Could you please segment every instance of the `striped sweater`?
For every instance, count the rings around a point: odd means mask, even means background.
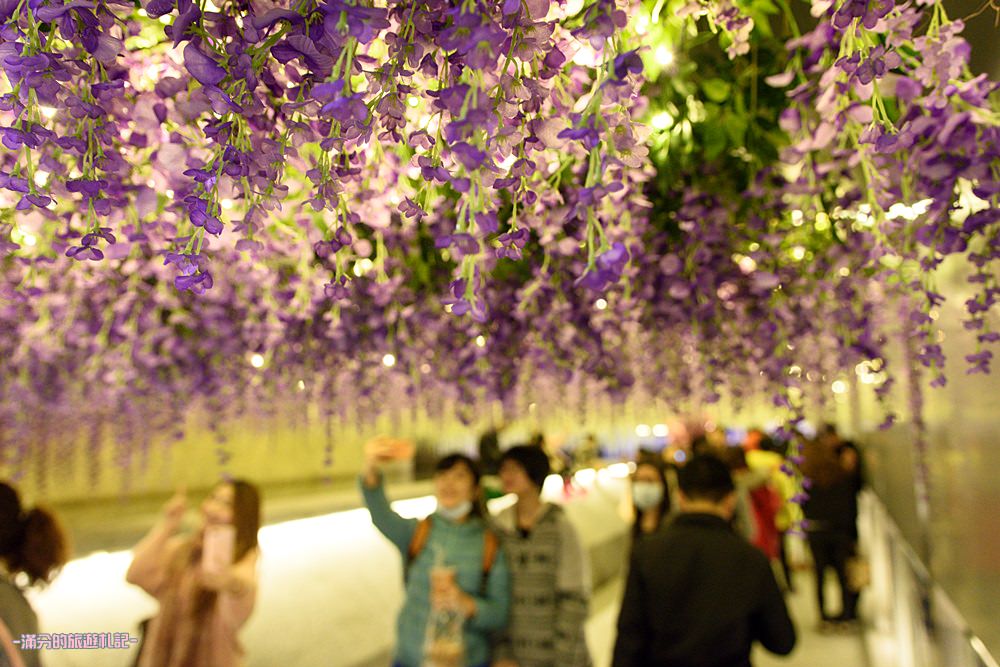
[[[499,638],[494,650],[494,659],[511,658],[521,667],[590,667],[591,661],[584,634],[584,624],[587,619],[591,580],[588,561],[576,531],[561,507],[545,503],[530,533],[526,534],[517,528],[516,507],[510,507],[496,516],[495,523],[511,568],[511,615],[507,632]]]

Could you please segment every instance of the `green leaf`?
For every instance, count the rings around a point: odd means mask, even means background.
[[[709,123],[702,126],[704,137],[704,146],[706,158],[713,159],[719,156],[727,148],[727,143],[726,130],[717,123]]]
[[[702,83],[702,88],[706,96],[711,100],[718,103],[725,102],[729,97],[731,87],[729,83],[719,78],[713,78],[707,80]]]
[[[725,114],[722,119],[722,123],[729,137],[731,143],[736,146],[745,145],[746,133],[748,125],[746,118],[733,114]]]

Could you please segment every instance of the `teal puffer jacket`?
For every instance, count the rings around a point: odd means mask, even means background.
[[[435,561],[435,552],[443,553],[445,565],[455,567],[457,583],[461,589],[475,599],[477,613],[464,624],[466,663],[469,667],[476,667],[490,662],[490,636],[507,625],[510,593],[509,569],[503,551],[499,551],[483,587],[484,532],[488,529],[481,518],[471,518],[459,524],[434,513],[431,517],[432,524],[426,544],[410,566],[405,587],[405,601],[397,620],[397,643],[394,660],[405,667],[421,667],[430,603],[430,573]],[[374,524],[400,552],[405,564],[411,541],[418,523],[417,519],[405,519],[391,509],[382,485],[370,488],[361,481],[361,491]]]

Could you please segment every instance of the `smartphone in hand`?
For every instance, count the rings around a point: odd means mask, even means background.
[[[202,568],[206,573],[215,574],[221,574],[234,563],[235,547],[236,528],[231,525],[211,525],[206,527],[203,539]]]

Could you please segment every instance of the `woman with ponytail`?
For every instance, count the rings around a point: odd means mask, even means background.
[[[160,602],[159,614],[149,621],[137,667],[240,667],[243,653],[237,634],[252,613],[256,596],[257,535],[260,523],[260,499],[256,487],[246,481],[236,480],[219,484],[201,506],[201,525],[191,537],[178,535],[187,504],[185,494],[180,492],[166,504],[161,520],[134,550],[133,561],[126,575],[127,581],[141,587]]]
[[[55,516],[45,509],[35,508],[25,511],[15,488],[0,481],[0,667],[37,667],[41,664],[37,651],[20,651],[11,641],[23,634],[37,634],[39,630],[37,616],[27,601],[19,584],[22,579],[30,586],[48,582],[68,559],[68,542],[66,535]]]

